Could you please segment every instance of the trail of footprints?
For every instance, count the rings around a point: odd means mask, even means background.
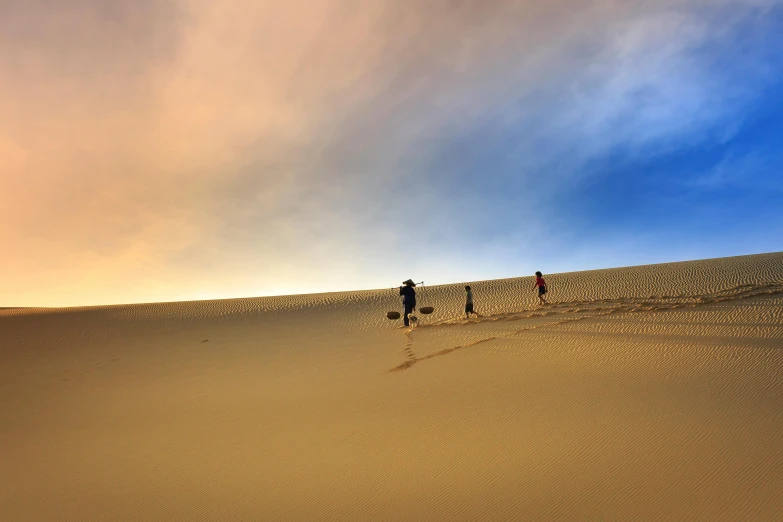
[[[535,310],[527,310],[482,316],[477,319],[466,320],[462,318],[441,320],[430,324],[419,325],[416,329],[468,326],[501,321],[522,321],[529,319],[563,316],[563,319],[535,324],[529,324],[522,328],[510,330],[498,336],[497,334],[452,347],[420,357],[416,355],[413,349],[415,330],[406,330],[405,362],[391,369],[391,373],[408,369],[418,362],[448,354],[457,350],[474,346],[500,338],[509,338],[534,329],[554,327],[574,322],[620,314],[659,312],[698,307],[720,303],[783,295],[783,283],[769,283],[767,284],[744,284],[703,295],[693,296],[650,296],[646,298],[633,298],[605,299],[556,303],[544,306]]]

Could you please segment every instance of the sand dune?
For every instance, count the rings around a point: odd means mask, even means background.
[[[399,297],[389,290],[245,299],[61,309],[0,309],[0,445],[4,472],[0,478],[0,520],[772,520],[783,520],[783,253],[549,275],[551,305],[537,307],[529,278],[471,282],[480,319],[463,319],[464,283],[419,289],[419,304],[437,307],[413,332],[385,318],[386,310],[400,310]]]

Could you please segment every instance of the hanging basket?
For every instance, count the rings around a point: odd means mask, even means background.
[[[391,320],[396,320],[400,318],[401,314],[397,311],[390,311],[386,313],[386,317]]]
[[[423,306],[418,309],[421,314],[426,315],[433,313],[434,309],[434,307],[430,306]],[[427,301],[425,294],[424,283],[422,280],[421,287],[421,300],[425,302]]]

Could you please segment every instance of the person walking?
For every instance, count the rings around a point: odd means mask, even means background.
[[[403,297],[404,315],[403,317],[405,326],[410,326],[409,315],[416,310],[416,293],[414,287],[417,285],[410,279],[403,282],[403,286],[399,287],[399,294]]]
[[[466,298],[465,311],[466,319],[470,319],[470,314],[474,314],[477,318],[480,315],[474,311],[474,306],[472,288],[468,285],[465,286],[466,294]]]
[[[538,288],[538,296],[540,305],[546,304],[547,302],[544,296],[547,292],[547,284],[543,277],[541,272],[537,271],[535,274],[535,280],[533,290],[534,291]]]

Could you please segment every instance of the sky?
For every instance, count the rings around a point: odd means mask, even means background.
[[[1,0],[0,13],[0,306],[72,306],[242,297],[391,287],[410,277],[428,284],[468,282],[507,277],[780,251],[783,245],[783,0],[393,0],[221,0],[68,0]]]

